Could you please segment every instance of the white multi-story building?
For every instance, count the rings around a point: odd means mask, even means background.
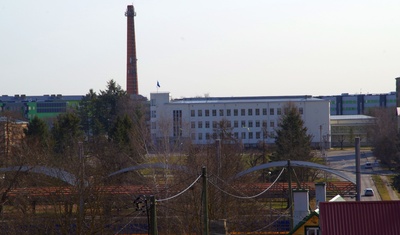
[[[329,101],[309,96],[245,97],[214,97],[171,99],[169,93],[151,93],[150,97],[151,133],[152,139],[155,144],[167,140],[171,143],[176,142],[190,141],[195,144],[204,144],[213,143],[219,132],[224,131],[223,128],[227,128],[232,137],[240,141],[244,146],[254,146],[261,142],[274,143],[274,135],[281,116],[284,112],[285,105],[291,102],[298,108],[309,134],[313,136],[312,142],[315,146],[330,145],[330,107]],[[219,126],[222,120],[224,124],[224,127]]]

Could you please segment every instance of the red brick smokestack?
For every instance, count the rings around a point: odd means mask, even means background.
[[[136,49],[135,30],[134,19],[135,13],[133,5],[128,5],[126,10],[125,15],[127,18],[127,82],[127,94],[130,95],[138,95],[138,87],[137,64]]]

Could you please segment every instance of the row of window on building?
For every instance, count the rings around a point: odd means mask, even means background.
[[[62,103],[58,102],[39,102],[35,105],[37,106],[37,111],[39,113],[46,113],[50,112],[51,113],[55,113],[66,112],[67,108],[67,103],[65,102]],[[16,105],[11,105],[9,104],[4,107],[0,107],[0,111],[6,110],[13,111],[18,111],[22,110],[29,111],[34,111],[36,108],[34,105],[27,105],[24,103]]]
[[[252,127],[261,128],[259,127],[265,128],[269,127],[274,129],[275,125],[275,121],[269,121],[269,126],[267,122],[268,121],[264,121],[256,120],[257,121],[249,120],[243,120],[239,121],[235,120],[234,121],[224,120],[223,123],[224,127],[221,127],[221,123],[217,121],[191,121],[190,126],[191,129],[203,129],[203,128],[207,129],[211,128],[215,129],[230,128],[254,128]],[[176,119],[174,122],[175,126],[179,126],[181,129],[182,125],[181,121],[180,119],[178,124]],[[152,122],[151,124],[151,128],[153,129],[157,129],[156,122]]]
[[[266,134],[268,133],[258,132],[233,132],[231,138],[233,138],[237,140],[249,140],[265,141],[270,138],[274,138],[274,134],[273,132]],[[219,138],[218,134],[216,133],[191,133],[191,140],[194,141],[204,141],[211,140]],[[156,135],[154,132],[152,135],[153,139],[156,139]],[[173,137],[177,137],[179,136],[175,136]]]
[[[258,131],[256,132],[233,132],[231,138],[244,140],[264,140],[264,141],[269,138],[274,138],[274,133],[272,132],[270,133]],[[191,139],[194,141],[210,140],[219,138],[218,134],[216,133],[203,133],[199,132],[201,133],[191,133]]]
[[[242,108],[244,109],[214,109],[211,110],[207,109],[203,110],[201,109],[195,110],[191,110],[191,117],[202,117],[204,113],[205,118],[206,117],[211,116],[240,116],[251,116],[255,115],[256,116],[265,115],[263,116],[270,115],[282,115],[282,109],[280,108],[270,108],[268,114],[268,109],[266,108],[261,108],[263,109],[257,108],[254,109],[250,108],[246,109]],[[303,114],[303,108],[301,107],[300,106],[298,110],[300,114]]]
[[[55,108],[39,108],[37,109],[37,113],[65,113],[67,112],[67,108],[65,107],[59,107]]]
[[[201,110],[203,109],[194,110],[190,110],[190,116],[193,117],[207,117],[214,116],[212,117],[221,116],[219,117],[228,116],[257,116],[264,115],[262,116],[271,115],[282,115],[282,109],[280,108],[270,108],[268,113],[268,109],[266,108],[258,109],[260,108],[253,109],[249,108],[249,109],[216,109],[208,110],[210,109]],[[157,111],[153,110],[151,112],[151,118],[155,118],[157,117],[156,112]],[[299,114],[303,115],[303,109],[301,106],[298,110]]]
[[[367,104],[379,104],[380,102],[379,98],[377,99],[372,99],[374,100],[369,99],[365,99],[363,102]],[[350,100],[343,100],[342,103],[345,104],[357,104],[358,102],[358,100],[354,99]],[[389,99],[388,98],[387,103],[392,104],[392,103],[396,103],[396,99]],[[332,105],[336,104],[336,101],[334,100],[332,100],[330,101]]]
[[[224,126],[228,128],[240,128],[238,127],[245,128],[251,128],[255,127],[259,128],[260,127],[267,128],[267,121],[263,121],[257,120],[255,121],[251,120],[245,121],[247,120],[241,120],[240,122],[237,120],[232,121],[232,122],[228,120],[224,120]],[[217,121],[202,121],[194,122],[196,121],[191,121],[191,129],[214,128],[214,129],[221,128],[225,128],[220,126],[222,125]],[[274,121],[270,121],[269,127],[275,127],[275,123]]]

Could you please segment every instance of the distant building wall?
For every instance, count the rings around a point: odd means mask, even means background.
[[[60,95],[29,96],[22,95],[8,96],[1,96],[0,101],[1,111],[8,111],[13,112],[20,115],[21,118],[25,118],[30,120],[36,116],[42,119],[51,119],[57,117],[59,114],[64,113],[73,108],[78,106],[83,96],[64,96]]]
[[[312,140],[313,144],[319,146],[325,137],[329,143],[330,132],[329,107],[329,102],[325,100],[313,98],[309,96],[305,96],[257,97],[244,97],[190,98],[170,100],[169,93],[152,93],[150,97],[151,129],[152,140],[156,143],[168,139],[168,142],[190,141],[196,144],[204,144],[213,143],[216,137],[222,132],[229,132],[230,136],[239,141],[245,146],[255,146],[261,142],[270,143],[274,143],[275,130],[278,126],[279,121],[284,112],[284,108],[287,103],[291,102],[297,107],[308,130],[308,134],[310,134],[314,137]],[[224,120],[224,128],[219,125],[222,120]]]
[[[332,147],[354,147],[354,141],[355,137],[360,137],[361,146],[371,146],[371,128],[375,123],[375,119],[372,117],[364,115],[337,115],[335,116],[331,116],[330,120],[331,126],[331,141]]]
[[[1,154],[5,154],[2,156],[6,156],[11,153],[13,146],[18,146],[25,135],[24,133],[24,129],[26,129],[28,124],[28,122],[23,121],[8,117],[0,116],[0,144]]]
[[[371,109],[381,107],[396,107],[396,92],[392,92],[385,94],[359,94],[351,95],[347,93],[344,93],[340,95],[332,96],[316,96],[319,98],[330,101],[331,105],[330,112],[331,115],[367,115]]]

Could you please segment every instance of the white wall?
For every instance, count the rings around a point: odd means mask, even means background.
[[[278,125],[280,117],[277,112],[280,108],[283,115],[283,108],[289,101],[294,103],[299,108],[303,108],[303,113],[302,117],[309,133],[314,137],[313,142],[318,144],[325,138],[330,136],[329,109],[329,101],[314,98],[308,99],[277,99],[265,98],[254,100],[245,98],[241,99],[207,100],[206,98],[197,100],[188,100],[169,101],[169,93],[152,93],[150,97],[151,107],[151,112],[156,114],[151,116],[152,127],[157,126],[151,129],[152,137],[160,138],[167,134],[173,138],[173,110],[182,110],[182,133],[184,138],[190,138],[194,133],[195,137],[192,143],[203,144],[213,142],[212,138],[208,140],[206,138],[207,133],[212,134],[215,130],[212,123],[215,121],[218,122],[225,119],[231,122],[232,134],[237,132],[240,140],[242,133],[246,135],[246,138],[241,140],[243,144],[256,144],[261,141],[265,141],[269,143],[274,143],[274,137],[263,138],[263,132],[273,133]],[[238,109],[238,116],[234,116],[234,109]],[[245,116],[241,115],[241,109],[245,109]],[[202,116],[198,117],[198,110],[202,110]],[[263,121],[267,122],[267,127],[263,129]],[[263,115],[263,109],[267,109],[267,115]],[[234,127],[234,121],[238,121],[238,127]],[[220,109],[224,110],[223,116],[220,116]],[[191,117],[191,110],[194,110],[195,116]],[[210,127],[206,128],[206,121],[209,121]],[[231,110],[231,115],[227,116],[227,110]],[[271,115],[270,109],[274,109],[274,115]],[[212,110],[216,110],[216,116],[213,116]],[[202,128],[198,128],[199,122],[202,122]],[[209,110],[209,116],[206,116],[206,110]],[[191,129],[193,121],[196,127]],[[202,140],[199,140],[199,132],[202,136]],[[252,109],[252,116],[247,112]],[[260,112],[257,116],[256,109]],[[249,139],[250,132],[253,136]],[[260,125],[257,127],[257,121]]]

